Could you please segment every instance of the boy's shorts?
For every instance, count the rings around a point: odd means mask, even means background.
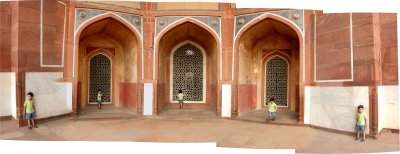
[[[359,132],[364,132],[365,130],[365,125],[356,125],[356,131]]]
[[[179,104],[183,104],[183,100],[178,100],[179,102]]]
[[[276,112],[269,112],[269,116],[275,117],[276,116]]]
[[[103,102],[101,100],[97,100],[97,103],[100,104]]]
[[[34,119],[36,116],[35,112],[31,113],[26,113],[26,119]]]

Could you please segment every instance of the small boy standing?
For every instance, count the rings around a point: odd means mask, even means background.
[[[30,130],[33,128],[37,128],[34,121],[36,116],[35,111],[35,102],[34,104],[33,98],[34,94],[32,92],[28,92],[27,94],[27,98],[24,103],[24,111],[23,113],[28,121],[28,125]]]
[[[101,107],[102,101],[102,97],[103,95],[101,90],[99,88],[97,95],[97,97],[98,109],[102,109],[102,105]]]
[[[183,100],[184,102],[184,96],[185,96],[182,91],[183,90],[179,90],[177,95],[180,107],[181,110],[183,107],[183,102],[184,104]]]
[[[276,112],[278,108],[278,107],[274,101],[275,100],[274,97],[271,97],[268,103],[267,101],[267,108],[269,108],[269,115],[268,119],[272,119],[274,121],[276,116]]]
[[[367,120],[367,115],[363,112],[364,108],[363,105],[359,105],[358,108],[357,106],[358,112],[356,116],[356,122],[357,120],[356,126],[357,136],[355,140],[357,141],[360,140],[362,142],[366,141],[365,140],[365,129],[366,129],[368,125]],[[360,138],[360,133],[364,134],[363,135],[363,138]]]

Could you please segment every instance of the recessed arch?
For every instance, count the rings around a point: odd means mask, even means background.
[[[237,31],[237,35],[233,39],[234,46],[232,62],[232,79],[237,85],[238,94],[236,95],[232,105],[233,109],[233,116],[241,116],[250,113],[257,113],[262,110],[265,102],[266,94],[266,65],[270,59],[278,56],[284,60],[287,67],[286,90],[286,99],[287,105],[286,109],[290,115],[300,114],[297,116],[291,116],[290,122],[302,122],[302,107],[301,95],[303,90],[299,81],[303,80],[304,70],[304,35],[302,31],[296,24],[289,20],[280,16],[269,13],[265,13],[245,24],[241,29]],[[249,103],[242,103],[244,102],[251,102]]]
[[[141,111],[141,106],[136,99],[136,93],[138,79],[140,79],[141,70],[143,71],[140,58],[141,53],[143,50],[141,34],[128,21],[113,13],[105,13],[91,18],[78,26],[74,34],[74,40],[72,56],[73,91],[75,96],[75,100],[73,100],[73,108],[74,112],[78,112],[78,110],[85,108],[89,102],[88,97],[89,81],[89,65],[90,59],[95,56],[100,52],[112,61],[111,90],[111,103],[115,106],[123,107],[132,109],[134,111]],[[124,95],[124,89],[132,89],[131,95]],[[119,31],[113,31],[112,27],[118,27]],[[131,59],[128,61],[123,59]],[[95,27],[100,25],[100,27]]]
[[[158,51],[160,42],[163,37],[164,37],[166,33],[177,27],[186,23],[191,23],[196,25],[202,28],[210,33],[213,37],[217,45],[217,50],[219,50],[219,52],[217,55],[220,62],[219,63],[221,67],[222,65],[222,56],[221,58],[222,52],[221,43],[221,39],[217,33],[210,27],[202,22],[196,19],[189,17],[185,17],[181,19],[174,22],[170,24],[165,28],[157,34],[153,45],[154,46],[153,51],[153,55],[157,55],[153,57],[153,78],[154,80],[157,73],[158,72],[155,64],[158,59],[158,54],[155,52]],[[221,68],[217,68],[219,69],[220,79],[222,79],[222,70]]]
[[[176,45],[172,50],[170,54],[170,72],[173,72],[174,64],[173,66],[174,60],[174,55],[177,50],[178,49],[187,44],[193,45],[195,47],[199,49],[200,49],[202,56],[202,61],[203,67],[202,65],[203,71],[203,79],[202,83],[203,89],[202,87],[203,92],[202,101],[191,101],[191,103],[205,103],[206,97],[206,84],[207,80],[206,75],[207,75],[206,66],[207,68],[206,57],[207,55],[203,47],[200,45],[190,40],[186,40]],[[173,96],[173,73],[170,73],[170,98],[169,98],[171,102],[177,103],[177,101],[174,101],[173,98],[174,94]]]
[[[129,22],[117,15],[109,12],[110,13],[106,13],[95,16],[87,20],[78,26],[74,33],[74,39],[73,56],[72,64],[73,62],[72,73],[72,77],[74,78],[78,67],[76,63],[77,63],[78,58],[76,53],[78,50],[79,46],[80,36],[84,29],[93,24],[101,20],[108,18],[114,19],[123,25],[131,31],[136,40],[135,43],[138,47],[139,51],[136,53],[141,53],[142,57],[141,59],[142,65],[142,71],[141,73],[143,77],[143,46],[142,44],[143,40],[138,30],[132,26]]]
[[[283,17],[269,13],[266,13],[254,19],[249,22],[238,31],[237,35],[235,35],[233,39],[234,45],[232,59],[232,80],[235,80],[235,75],[239,75],[235,68],[237,68],[235,61],[236,60],[238,59],[238,54],[234,53],[239,50],[238,49],[239,45],[239,42],[244,33],[252,27],[257,24],[264,20],[268,19],[272,19],[281,22],[289,27],[296,32],[299,42],[300,55],[300,59],[302,62],[302,67],[299,69],[304,70],[305,65],[304,62],[304,50],[305,52],[304,45],[304,40],[305,40],[303,31],[296,24],[289,20]],[[305,76],[304,71],[303,70],[303,74]],[[303,80],[304,80],[304,76],[303,76]]]
[[[194,101],[188,101],[185,106],[189,107],[209,109],[213,111],[217,114],[219,114],[220,106],[221,105],[218,101],[218,97],[216,97],[218,90],[218,81],[220,73],[220,54],[221,50],[220,45],[220,40],[217,34],[210,28],[203,24],[203,23],[191,18],[187,17],[169,25],[156,36],[154,44],[154,54],[155,56],[153,74],[157,84],[156,98],[157,102],[154,109],[158,112],[163,112],[164,109],[177,107],[177,104],[170,98],[174,98],[171,93],[172,89],[172,82],[177,83],[175,79],[172,80],[171,63],[174,59],[170,57],[176,49],[189,43],[193,48],[200,49],[197,53],[201,51],[204,56],[202,57],[203,61],[203,74],[205,73],[204,79],[197,78],[196,80],[204,80],[205,86],[203,83],[203,99],[200,101],[201,95],[196,95],[196,99],[191,99]],[[195,69],[190,71],[191,67],[187,67],[188,71],[184,72],[186,73],[196,71],[201,72]],[[200,88],[202,84],[198,84],[197,87]],[[201,62],[200,61],[196,61],[196,65]],[[186,77],[181,74],[178,75],[181,77]],[[195,58],[200,59],[200,56]],[[178,84],[182,87],[181,83]]]

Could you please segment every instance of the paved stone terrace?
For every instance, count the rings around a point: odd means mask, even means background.
[[[39,125],[39,128],[28,130],[27,127],[19,128],[15,128],[13,121],[4,121],[0,123],[0,139],[15,140],[42,140],[59,141],[68,140],[91,141],[129,141],[152,142],[216,142],[219,147],[257,148],[276,149],[294,149],[298,152],[304,152],[308,153],[321,152],[349,153],[360,152],[374,152],[399,151],[399,134],[389,133],[382,134],[379,139],[368,139],[363,143],[354,141],[354,137],[346,135],[338,134],[303,126],[292,126],[276,125],[248,122],[216,118],[208,119],[174,119],[176,120],[154,118],[136,117],[137,118],[119,119],[94,119],[80,120],[72,118],[65,118],[44,123]]]

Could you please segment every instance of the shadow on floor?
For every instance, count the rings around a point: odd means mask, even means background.
[[[116,118],[119,119],[123,119],[136,118],[137,116],[137,114],[133,111],[132,110],[121,107],[116,107],[112,105],[104,105],[101,110],[97,108],[97,105],[88,105],[83,109],[81,110],[76,119],[79,120],[99,119],[112,119]]]
[[[182,109],[176,108],[168,108],[161,110],[158,114],[158,118],[163,119],[182,120],[202,119],[217,119],[217,117],[216,115],[211,109],[207,108],[190,108],[186,107]]]
[[[240,115],[238,119],[243,120],[249,121],[264,122],[282,123],[289,124],[297,124],[298,122],[298,113],[293,111],[291,111],[288,109],[279,109],[277,113],[276,112],[276,117],[275,121],[267,120],[267,109],[260,109],[258,110],[257,110],[246,112]]]

